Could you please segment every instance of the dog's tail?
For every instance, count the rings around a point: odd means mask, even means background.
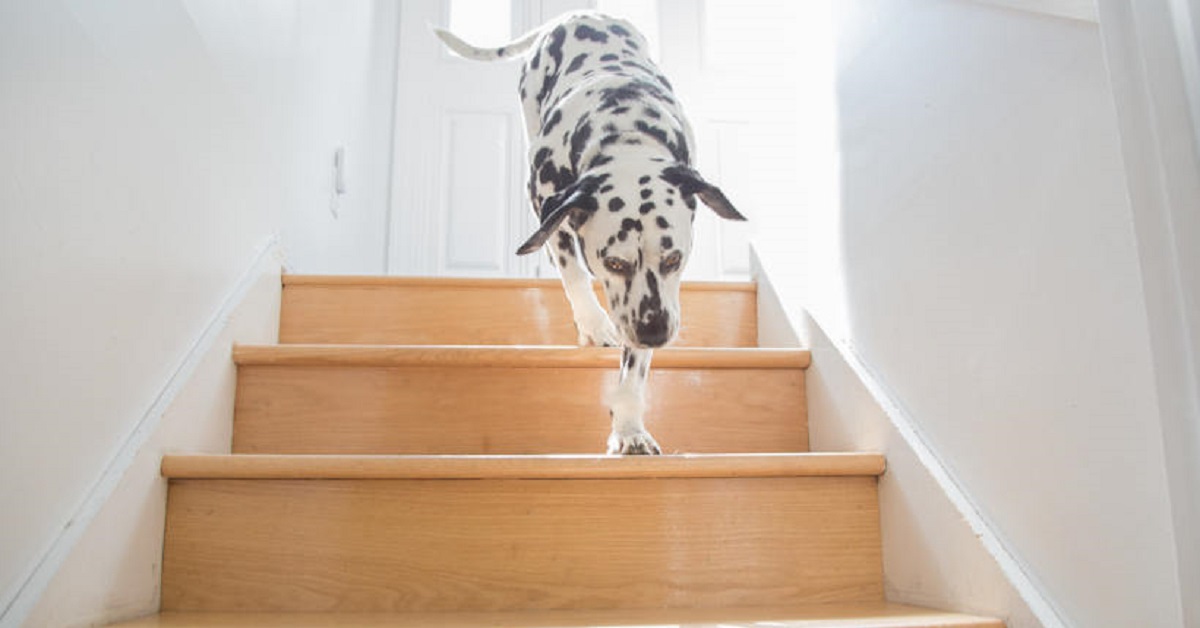
[[[518,55],[530,48],[541,33],[540,29],[532,31],[516,40],[497,48],[482,48],[471,45],[449,31],[439,28],[434,28],[434,33],[453,51],[464,58],[482,61],[491,61],[510,58]]]

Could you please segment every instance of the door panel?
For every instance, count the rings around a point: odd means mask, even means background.
[[[442,231],[445,244],[441,270],[448,274],[504,275],[510,253],[505,246],[508,206],[501,201],[510,197],[511,182],[507,168],[496,168],[509,161],[513,151],[511,136],[511,115],[504,113],[470,113],[446,112],[443,151],[445,167],[441,177],[447,184],[444,192],[445,206],[439,213],[447,217]]]

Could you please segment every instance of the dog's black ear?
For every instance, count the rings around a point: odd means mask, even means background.
[[[589,215],[597,211],[598,203],[593,194],[597,185],[595,179],[583,179],[544,200],[541,210],[542,216],[541,226],[517,249],[517,255],[525,255],[536,251],[561,225],[564,220],[573,215],[578,219],[584,214]]]
[[[662,179],[679,188],[682,196],[698,195],[701,201],[719,216],[726,219],[742,221],[747,220],[732,204],[720,189],[704,180],[698,172],[687,166],[678,165],[665,168],[662,173]]]

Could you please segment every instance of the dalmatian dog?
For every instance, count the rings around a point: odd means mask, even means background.
[[[581,345],[622,346],[619,382],[609,401],[612,429],[607,448],[610,454],[659,454],[662,450],[644,426],[645,390],[653,350],[674,340],[680,328],[679,280],[690,256],[697,199],[725,219],[745,220],[718,188],[708,182],[693,167],[695,140],[669,82],[647,55],[647,42],[631,23],[592,12],[569,13],[500,48],[479,48],[444,30],[434,31],[448,47],[464,58],[487,61],[524,56],[519,91],[529,143],[529,196],[541,225],[516,251],[524,255],[544,247],[558,269],[574,318]],[[593,276],[601,282],[610,308],[607,313],[592,290]]]

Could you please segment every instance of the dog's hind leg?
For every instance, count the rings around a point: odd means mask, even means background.
[[[546,242],[545,248],[559,271],[566,295],[571,306],[578,333],[578,345],[615,346],[621,344],[619,335],[607,312],[599,302],[593,289],[591,275],[580,260],[581,251],[577,248],[576,236],[565,228],[559,230],[554,238]]]
[[[608,454],[630,454],[653,455],[661,454],[661,449],[654,439],[645,428],[643,418],[645,407],[645,390],[653,351],[649,349],[639,349],[624,347],[622,353],[620,381],[610,401],[610,413],[612,417],[612,432],[608,440]]]

